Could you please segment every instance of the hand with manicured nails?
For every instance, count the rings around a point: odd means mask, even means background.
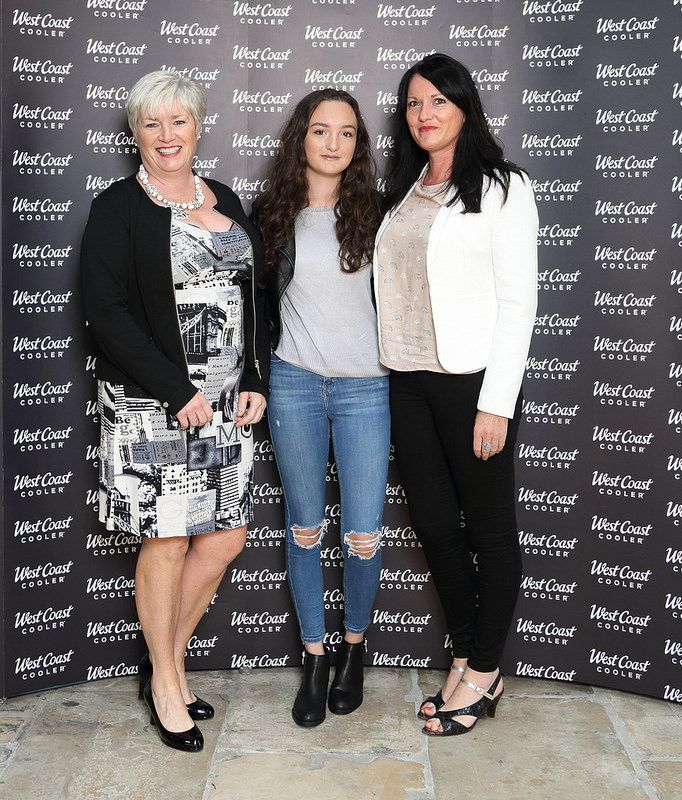
[[[240,392],[239,395],[237,416],[236,419],[236,427],[241,427],[250,424],[255,424],[261,420],[265,411],[267,404],[265,397],[261,394],[256,392]]]
[[[176,417],[182,430],[191,427],[201,427],[212,420],[213,412],[211,406],[202,393],[198,391],[190,401],[181,409],[177,412]]]
[[[486,412],[478,411],[475,420],[473,435],[473,450],[476,457],[481,458],[485,461],[492,456],[500,452],[503,448],[506,440],[508,421],[506,417],[500,416]],[[491,450],[486,450],[483,446],[485,442],[490,442],[492,446]]]

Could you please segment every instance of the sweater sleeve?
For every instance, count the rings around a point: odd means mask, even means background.
[[[122,203],[114,201],[105,193],[94,199],[82,240],[80,257],[83,298],[86,316],[93,336],[102,353],[114,366],[164,405],[172,414],[176,414],[198,392],[186,373],[164,355],[130,312],[128,301],[131,262],[129,221],[126,209]]]
[[[529,179],[512,174],[507,199],[495,212],[492,228],[492,259],[498,310],[489,359],[478,401],[478,410],[512,418],[521,385],[537,308],[537,248],[538,216],[534,196]]]

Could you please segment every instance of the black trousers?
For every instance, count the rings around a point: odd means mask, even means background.
[[[515,511],[514,450],[521,410],[521,401],[519,397],[503,450],[484,462],[473,454],[473,429],[484,371],[458,375],[417,371],[413,372],[390,372],[390,391],[393,443],[413,527],[421,544],[443,608],[452,640],[453,657],[468,658],[469,667],[478,671],[490,672],[497,669],[513,615],[521,578],[521,558]],[[460,509],[464,513],[465,527],[460,526]],[[476,555],[477,570],[471,556],[472,551]]]

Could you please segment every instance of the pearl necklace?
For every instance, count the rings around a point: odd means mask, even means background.
[[[195,200],[188,202],[176,202],[164,197],[154,185],[150,183],[148,174],[143,164],[139,165],[138,176],[147,194],[165,207],[170,208],[173,219],[184,220],[188,218],[188,211],[196,210],[202,206],[205,199],[199,177],[194,174],[195,192]]]

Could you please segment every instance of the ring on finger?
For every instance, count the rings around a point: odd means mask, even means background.
[[[483,443],[482,448],[485,451],[489,453],[491,452],[493,447],[492,442],[488,441]]]

